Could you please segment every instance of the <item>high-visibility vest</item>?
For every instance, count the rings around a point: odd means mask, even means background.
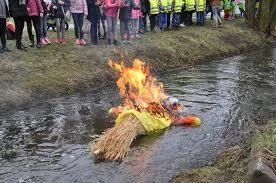
[[[173,1],[174,0],[168,0],[168,11],[171,12],[172,11]]]
[[[223,0],[224,4],[224,10],[229,10],[230,8],[230,0]]]
[[[204,11],[206,7],[206,0],[196,0],[196,11]]]
[[[191,11],[195,10],[195,0],[187,0],[185,1],[186,7],[186,11]]]
[[[159,0],[149,0],[150,2],[150,14],[159,14],[158,1]]]
[[[173,8],[175,13],[181,13],[182,8],[183,4],[183,0],[175,0],[174,3],[174,7]]]
[[[168,11],[168,0],[159,0],[159,8],[161,13],[167,13]]]

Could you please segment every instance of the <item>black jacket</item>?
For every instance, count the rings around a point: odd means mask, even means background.
[[[150,4],[149,0],[141,0],[141,10],[144,14],[145,13],[149,14],[150,12]]]
[[[88,19],[95,18],[101,17],[100,16],[100,10],[98,5],[96,5],[96,1],[98,0],[87,0],[88,12]]]
[[[26,17],[28,16],[27,7],[26,5],[19,5],[19,0],[9,0],[9,4],[10,16],[15,18],[20,17]]]

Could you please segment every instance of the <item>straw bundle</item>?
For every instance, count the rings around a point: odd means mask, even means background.
[[[118,125],[114,126],[114,127],[109,129],[101,136],[98,139],[91,147],[91,154],[92,154],[98,159],[116,161],[120,161],[124,158],[130,147],[133,141],[137,136],[141,135],[146,134],[146,130],[145,129],[141,123],[135,116],[131,115]]]

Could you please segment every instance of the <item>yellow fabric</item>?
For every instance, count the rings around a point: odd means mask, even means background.
[[[149,0],[150,2],[150,14],[159,14],[158,4],[158,0]]]
[[[183,5],[184,4],[183,0],[175,0],[174,3],[174,12],[176,13],[180,13]]]
[[[195,0],[185,0],[186,8],[185,12],[186,11],[191,11],[195,10]]]
[[[200,12],[198,11],[204,11],[206,7],[206,0],[196,0],[196,11]]]
[[[172,123],[171,119],[169,118],[159,117],[155,115],[153,115],[147,112],[140,112],[136,110],[130,109],[122,112],[117,118],[115,122],[116,125],[120,124],[124,119],[130,115],[134,115],[142,124],[146,130],[147,133],[153,132],[159,130],[169,127]]]

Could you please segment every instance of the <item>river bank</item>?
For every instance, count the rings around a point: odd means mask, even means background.
[[[30,100],[34,97],[68,95],[89,88],[105,85],[114,80],[113,74],[107,66],[107,59],[117,59],[121,57],[121,53],[128,53],[127,62],[129,62],[134,58],[139,58],[150,64],[155,71],[164,71],[179,68],[184,68],[198,61],[208,59],[215,57],[221,57],[260,47],[265,47],[268,43],[259,34],[248,28],[243,20],[238,20],[225,23],[220,29],[214,29],[210,23],[203,27],[192,26],[183,28],[182,30],[177,32],[151,33],[145,34],[142,39],[134,42],[128,45],[120,45],[119,47],[107,46],[105,42],[101,42],[99,46],[92,46],[78,47],[73,44],[73,32],[67,32],[68,39],[70,43],[65,46],[59,46],[55,44],[41,49],[31,49],[27,52],[22,52],[15,50],[10,54],[1,55],[0,68],[1,75],[0,80],[1,89],[0,92],[0,103],[1,107],[11,104],[20,104]],[[14,49],[14,42],[9,42],[9,47]],[[54,38],[55,33],[50,33],[50,37]]]

